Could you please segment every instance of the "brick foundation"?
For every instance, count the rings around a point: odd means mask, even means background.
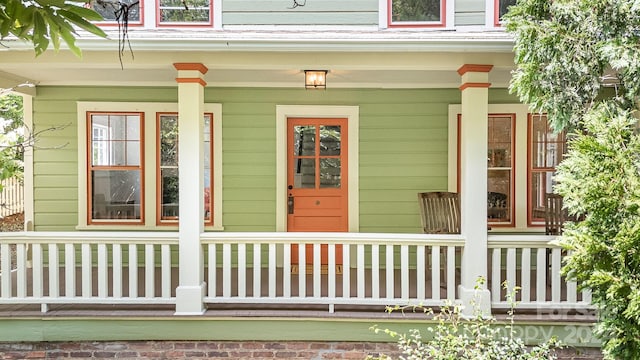
[[[0,343],[0,359],[100,359],[104,358],[125,359],[198,359],[203,358],[240,359],[364,359],[368,355],[386,354],[395,358],[399,356],[395,343],[323,342],[252,342],[188,341],[134,341],[130,342],[49,342],[27,343]],[[582,349],[564,349],[559,352],[559,360],[591,360],[602,359],[602,354],[598,349],[584,348]]]

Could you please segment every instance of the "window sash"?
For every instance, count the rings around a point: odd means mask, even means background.
[[[117,24],[117,16],[123,17],[123,15],[116,6],[114,2],[99,2],[95,0],[92,0],[86,5],[103,16],[104,20],[99,23],[104,24]],[[143,25],[144,4],[144,0],[120,0],[120,2],[129,5],[128,12],[128,21],[129,25]],[[136,5],[130,5],[136,3]]]
[[[487,212],[488,222],[493,225],[497,225],[514,226],[514,180],[515,158],[514,154],[515,118],[514,114],[489,114],[488,118],[487,171]]]
[[[445,26],[446,6],[446,0],[388,0],[388,25],[391,27],[418,27],[441,26]]]
[[[139,224],[144,222],[144,208],[143,123],[144,113],[88,112],[87,117],[88,130],[87,142],[88,218],[88,224],[105,223],[128,223]],[[123,149],[123,154],[116,153],[116,149]]]
[[[179,220],[179,194],[166,191],[169,186],[175,191],[179,191],[178,170],[178,146],[179,142],[177,130],[178,122],[178,113],[157,113],[157,167],[156,171],[157,181],[156,187],[157,191],[157,203],[156,216],[158,225],[177,225]],[[213,178],[213,113],[204,113],[204,177],[203,181],[204,189],[204,203],[205,225],[213,225],[213,200],[212,196]],[[173,154],[163,154],[163,146],[167,151],[167,146],[173,147]],[[175,135],[165,134],[164,130],[175,132]],[[166,124],[169,120],[175,124]]]
[[[544,219],[543,215],[546,208],[544,197],[546,193],[552,193],[555,182],[553,179],[557,167],[566,151],[566,132],[553,133],[555,132],[550,128],[546,114],[529,114],[528,129],[528,187],[529,191],[528,198],[528,221],[530,225],[540,225],[544,223]]]
[[[202,25],[212,25],[213,4],[213,0],[198,0],[190,2],[186,9],[184,3],[180,0],[156,0],[156,10],[157,23],[159,26],[166,25],[189,25],[193,26]]]

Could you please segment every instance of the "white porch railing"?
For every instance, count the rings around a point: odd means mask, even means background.
[[[140,304],[175,303],[175,287],[178,279],[172,272],[171,253],[177,251],[178,240],[176,233],[72,232],[23,232],[21,233],[0,233],[0,304],[41,304],[44,312],[49,304]]]
[[[459,235],[337,233],[207,233],[202,235],[203,243],[206,249],[208,289],[205,301],[209,303],[246,303],[327,304],[330,311],[338,304],[367,305],[422,304],[426,306],[441,306],[445,299],[454,300],[459,282],[460,255],[465,240]],[[328,257],[326,263],[322,263],[321,252],[324,247]],[[296,254],[298,259],[307,259],[306,267],[303,261],[295,262]]]
[[[557,237],[542,235],[537,236],[525,235],[490,235],[488,239],[489,255],[489,282],[492,299],[492,308],[505,308],[510,306],[507,300],[507,290],[502,288],[502,283],[506,281],[511,289],[515,286],[520,288],[516,296],[517,308],[542,309],[582,309],[591,308],[591,294],[587,291],[577,291],[577,284],[573,281],[567,281],[560,273],[563,259],[566,255],[566,251],[551,243]]]
[[[341,305],[390,305],[422,304],[426,306],[437,306],[458,297],[457,288],[460,283],[461,257],[465,239],[458,235],[337,233],[243,233],[214,232],[200,234],[204,257],[203,272],[207,287],[204,302],[211,304],[303,304],[327,305],[330,311]],[[41,304],[44,312],[52,304],[175,304],[179,276],[178,259],[178,234],[174,232],[23,232],[19,233],[0,233],[0,304]],[[489,235],[489,280],[493,308],[508,308],[506,293],[500,286],[503,281],[521,288],[517,296],[518,308],[547,309],[582,309],[591,307],[589,292],[577,292],[577,284],[568,281],[559,275],[564,251],[548,243],[553,237],[538,235]]]

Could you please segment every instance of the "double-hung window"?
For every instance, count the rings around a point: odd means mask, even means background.
[[[533,225],[545,223],[543,216],[546,205],[545,202],[545,194],[552,193],[554,184],[553,174],[555,174],[557,165],[561,162],[566,150],[566,134],[564,131],[555,133],[550,127],[547,120],[547,116],[543,114],[530,114],[528,124],[529,152],[529,166],[528,173],[529,195],[528,199],[529,209],[529,223]]]
[[[98,13],[103,17],[103,24],[115,24],[119,21],[124,21],[125,17],[126,17],[128,25],[143,25],[144,0],[121,0],[117,1],[95,0],[91,0],[88,5],[92,9]],[[123,9],[122,5],[126,6]]]
[[[78,153],[78,227],[94,229],[136,227],[172,229],[177,227],[179,219],[179,173],[178,132],[179,124],[178,103],[114,102],[78,102],[78,134],[79,148],[85,150]],[[193,204],[193,208],[202,205],[205,227],[210,230],[222,230],[222,106],[218,104],[204,104],[204,116],[202,120],[203,148],[203,204]]]
[[[157,171],[157,201],[158,205],[157,214],[157,224],[177,224],[179,217],[179,202],[178,141],[178,115],[174,113],[157,113],[157,148],[158,152],[157,157],[158,162]],[[212,158],[213,114],[208,113],[204,115],[204,177],[203,181],[204,187],[204,219],[206,225],[213,225],[212,204]]]
[[[388,27],[444,27],[446,24],[446,5],[447,1],[443,0],[388,0],[387,12],[388,14]]]
[[[143,129],[144,113],[88,113],[88,118],[90,134],[88,148],[88,180],[90,210],[89,215],[89,223],[107,223],[111,222],[134,223],[138,224],[144,222],[143,203],[144,164],[143,159]]]

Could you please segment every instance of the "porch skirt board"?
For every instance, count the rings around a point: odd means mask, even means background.
[[[401,355],[395,343],[361,342],[323,342],[315,341],[273,342],[245,341],[241,342],[231,341],[110,341],[108,342],[50,342],[0,343],[0,359],[96,359],[107,358],[130,359],[237,359],[241,360],[246,359],[364,359],[369,355],[385,354],[397,360]],[[602,360],[602,352],[596,348],[566,348],[558,351],[558,360]]]

